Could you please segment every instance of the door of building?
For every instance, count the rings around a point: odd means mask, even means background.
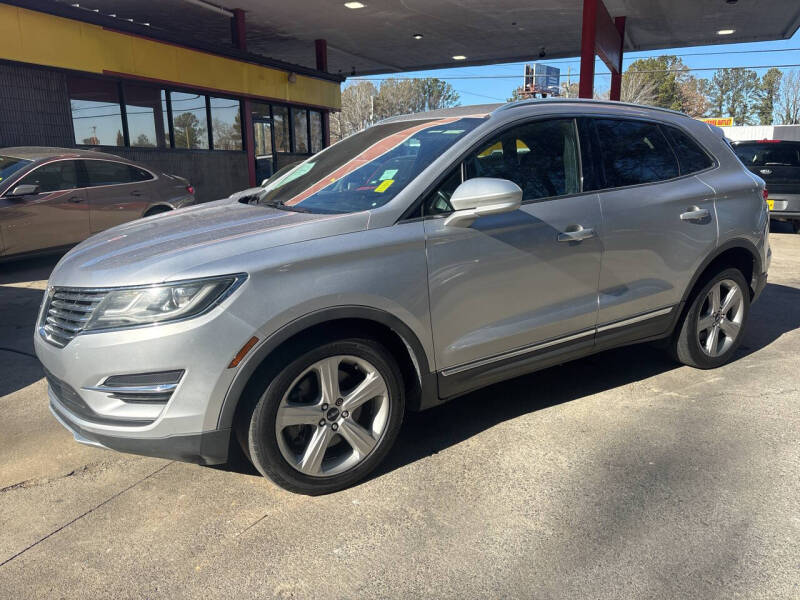
[[[254,114],[253,117],[255,160],[256,183],[259,185],[273,174],[275,166],[272,139],[272,126],[271,119],[267,116],[263,116]]]

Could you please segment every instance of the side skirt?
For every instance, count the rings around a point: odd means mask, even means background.
[[[558,339],[546,342],[473,363],[438,371],[439,404],[492,384],[524,375],[616,347],[664,338],[671,335],[680,312],[680,304],[620,321],[601,325],[596,328]]]

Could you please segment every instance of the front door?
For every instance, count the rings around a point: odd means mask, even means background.
[[[26,175],[8,190],[7,194],[18,185],[38,185],[38,193],[22,197],[11,197],[7,195],[0,197],[0,225],[5,246],[4,254],[9,255],[76,244],[89,236],[89,208],[85,189],[80,189],[79,174],[74,160],[60,160],[43,165]]]
[[[592,347],[597,313],[597,287],[602,247],[600,239],[601,216],[597,194],[582,194],[578,139],[574,119],[552,119],[520,125],[492,139],[466,159],[424,203],[430,301],[437,367],[446,381],[451,375],[527,359],[526,355],[562,345]],[[435,214],[449,211],[448,198],[463,178],[496,177],[512,180],[523,189],[523,206],[511,213],[480,218],[469,227],[449,227]],[[444,394],[461,391],[445,384]],[[583,231],[574,237],[562,234]]]
[[[254,115],[253,119],[255,158],[256,185],[260,185],[264,180],[270,178],[274,171],[274,167],[272,145],[272,127],[271,120],[266,117],[258,117]]]

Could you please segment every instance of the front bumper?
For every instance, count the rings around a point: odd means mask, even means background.
[[[217,464],[227,460],[230,430],[218,428],[219,415],[227,391],[236,373],[228,364],[236,353],[252,335],[252,329],[230,304],[240,296],[236,294],[208,313],[186,321],[137,329],[80,334],[62,348],[49,343],[37,330],[34,335],[35,351],[46,371],[50,407],[57,419],[81,442],[121,451],[206,464]],[[160,373],[170,371],[184,371],[180,381],[165,398],[130,398],[105,386],[108,378]]]
[[[144,438],[111,436],[84,429],[71,420],[66,411],[51,393],[50,400],[50,409],[55,418],[68,430],[73,434],[75,441],[87,445],[140,455],[170,459],[207,465],[221,464],[227,461],[230,441],[231,430],[216,430],[195,434],[170,436],[163,438]]]

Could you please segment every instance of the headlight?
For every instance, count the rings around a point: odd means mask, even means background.
[[[155,324],[185,319],[197,316],[207,311],[226,297],[247,278],[245,274],[238,274],[214,278],[177,282],[161,285],[141,286],[108,290],[104,298],[93,312],[83,331],[132,327]]]

